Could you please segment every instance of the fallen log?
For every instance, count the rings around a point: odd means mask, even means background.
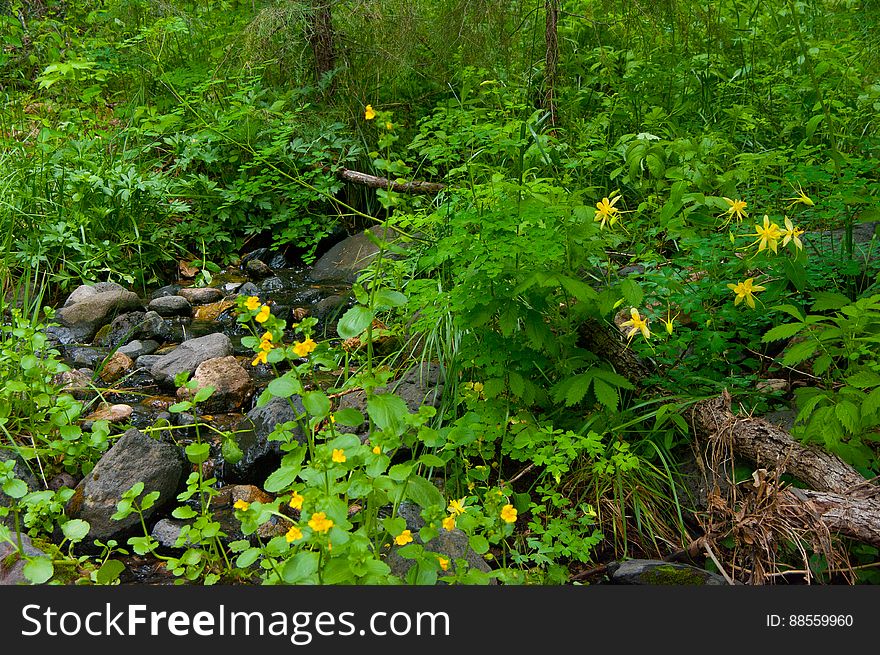
[[[880,547],[880,504],[874,498],[861,498],[826,492],[789,488],[780,492],[800,499],[813,509],[828,529],[832,532],[875,547]]]
[[[400,182],[341,167],[335,170],[336,176],[344,181],[365,186],[372,188],[389,190],[400,193],[415,194],[434,194],[444,189],[445,185],[441,183],[422,181],[414,181]],[[331,170],[328,166],[323,169],[328,172]]]

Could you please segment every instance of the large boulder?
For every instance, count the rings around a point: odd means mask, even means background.
[[[155,505],[144,512],[145,519],[149,518],[154,512],[168,502],[174,500],[184,472],[184,464],[177,446],[148,437],[133,427],[123,434],[115,444],[103,455],[90,474],[80,481],[66,507],[67,516],[88,521],[91,528],[86,540],[90,545],[95,538],[105,542],[111,538],[120,538],[141,522],[136,512],[119,521],[111,519],[123,494],[137,482],[144,482],[144,494],[158,491],[160,495]]]
[[[156,339],[161,342],[170,335],[170,329],[161,316],[155,311],[142,312],[136,311],[117,316],[111,323],[108,331],[96,339],[99,345],[113,348],[137,339]]]
[[[116,315],[143,309],[142,300],[134,293],[126,290],[118,285],[110,283],[102,283],[95,285],[81,285],[70,296],[63,307],[57,312],[56,317],[61,324],[70,330],[70,334],[74,341],[82,343],[91,341],[99,329],[110,322]]]
[[[297,416],[306,413],[299,396],[293,396],[289,399],[277,397],[262,406],[254,408],[244,416],[235,428],[235,439],[244,456],[237,464],[227,467],[225,472],[227,479],[244,482],[263,484],[267,475],[275,469],[280,459],[280,442],[268,440],[268,436],[280,425],[295,420]],[[305,442],[306,436],[298,426],[292,428],[292,436],[301,443]]]
[[[229,337],[221,333],[212,333],[207,335],[185,341],[172,351],[164,355],[151,366],[150,372],[157,381],[168,384],[172,384],[176,375],[184,371],[193,373],[201,363],[212,358],[225,357],[233,353],[233,345]]]
[[[192,379],[198,382],[196,389],[210,386],[214,388],[214,393],[201,406],[204,411],[215,413],[222,413],[238,410],[252,394],[254,389],[253,383],[248,373],[239,363],[234,356],[225,356],[206,360],[197,366]],[[186,387],[182,387],[177,390],[178,399],[190,399],[196,390],[191,390]]]
[[[348,237],[335,245],[315,262],[309,274],[310,279],[318,282],[331,281],[354,282],[361,270],[369,266],[380,250],[367,236],[367,232],[380,237],[383,233],[381,228],[371,228],[361,233]],[[387,241],[400,245],[400,238],[398,234],[389,230],[384,233]],[[386,256],[392,258],[397,256],[386,251]]]
[[[690,565],[679,563],[672,563],[659,560],[631,559],[610,567],[612,572],[610,580],[612,584],[638,585],[707,586],[724,586],[728,585],[727,581],[720,575]]]
[[[192,304],[185,298],[178,295],[170,295],[168,296],[161,296],[149,301],[148,309],[166,317],[177,316],[190,316],[192,313]]]

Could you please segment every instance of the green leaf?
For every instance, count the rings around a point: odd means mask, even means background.
[[[782,360],[783,365],[789,366],[793,366],[807,359],[813,355],[817,349],[818,345],[813,339],[795,344],[787,350]]]
[[[863,401],[861,407],[861,415],[867,417],[876,414],[880,408],[880,386],[871,391]]]
[[[772,310],[782,311],[787,313],[800,322],[804,322],[804,317],[801,312],[798,308],[792,305],[788,304],[782,304],[771,307]]]
[[[817,312],[831,310],[837,310],[851,303],[849,298],[842,294],[834,292],[826,292],[818,291],[813,293],[815,300],[812,306],[812,310]]]
[[[816,129],[819,124],[824,118],[824,114],[817,114],[810,119],[806,124],[805,129],[805,137],[808,141],[813,135]]]
[[[252,564],[258,560],[262,553],[261,549],[253,547],[246,550],[240,554],[236,560],[236,566],[239,568],[248,568]]]
[[[359,410],[352,408],[342,408],[333,413],[333,417],[337,424],[349,427],[359,427],[365,420],[363,415]]]
[[[407,296],[400,292],[388,289],[379,289],[375,295],[375,306],[379,308],[390,308],[404,305],[408,301]]]
[[[799,332],[805,327],[805,323],[793,323],[789,324],[782,324],[770,329],[762,338],[762,342],[766,343],[790,338]]]
[[[597,399],[600,403],[612,411],[616,411],[618,403],[618,394],[616,389],[597,377],[593,384],[593,389]]]
[[[880,374],[867,370],[861,370],[846,378],[846,383],[860,389],[867,389],[880,386]]]
[[[194,464],[200,464],[208,459],[210,452],[210,444],[206,443],[191,443],[185,448],[185,452],[190,462]]]
[[[340,337],[344,339],[356,337],[360,335],[371,323],[374,317],[373,312],[365,306],[357,305],[348,310],[339,320],[337,326],[337,332]]]
[[[331,402],[327,395],[320,391],[310,391],[302,395],[302,400],[304,408],[313,416],[323,418],[329,414],[331,406]]]
[[[95,579],[97,584],[102,585],[109,585],[116,581],[125,569],[125,564],[119,560],[111,559],[107,559],[96,573]]]
[[[191,507],[187,505],[177,507],[172,513],[172,517],[183,520],[190,519],[198,516],[197,512]]]
[[[191,401],[182,401],[173,404],[168,407],[168,411],[172,413],[178,413],[187,411],[191,409],[193,405]]]
[[[442,509],[446,504],[445,499],[442,494],[436,486],[424,477],[417,475],[410,477],[407,483],[406,496],[422,508],[426,508],[437,507]]]
[[[221,454],[225,462],[233,465],[239,463],[243,458],[243,452],[234,438],[224,438],[221,447]]]
[[[311,578],[317,573],[319,562],[319,553],[311,551],[301,551],[292,558],[287,561],[282,572],[282,579],[288,584],[296,584],[306,582],[311,582]]]
[[[859,417],[859,409],[855,404],[848,400],[844,400],[835,405],[835,415],[847,431],[851,433],[856,433],[858,429]]]
[[[90,525],[87,521],[79,519],[71,519],[61,526],[64,535],[70,542],[78,542],[85,538],[90,529]]]
[[[409,461],[404,463],[396,464],[390,468],[388,474],[391,479],[397,481],[402,481],[407,479],[411,474],[417,464],[415,461]]]
[[[25,577],[33,584],[42,584],[48,581],[54,575],[54,568],[52,560],[47,557],[36,557],[29,560],[24,566],[22,572]]]
[[[215,387],[209,385],[199,388],[194,397],[193,400],[194,403],[199,403],[204,401],[211,397],[215,390]]]
[[[419,457],[419,462],[424,465],[430,467],[441,468],[445,466],[445,461],[436,455],[429,453],[425,453]]]
[[[286,374],[283,376],[272,380],[267,386],[268,391],[275,397],[287,398],[293,395],[302,393],[303,389],[301,382],[291,374]]]
[[[369,415],[380,430],[387,431],[395,435],[401,434],[405,426],[405,421],[409,413],[408,405],[397,395],[392,393],[372,394],[367,403],[367,410]]]
[[[469,544],[474,551],[479,554],[483,554],[489,551],[489,543],[487,539],[481,535],[472,535],[469,540]]]
[[[640,285],[630,278],[624,278],[620,285],[621,293],[628,304],[634,307],[638,307],[641,303],[644,297],[644,293]]]
[[[28,488],[25,482],[19,479],[15,478],[4,481],[2,487],[2,491],[11,498],[18,499],[24,497],[28,492]]]

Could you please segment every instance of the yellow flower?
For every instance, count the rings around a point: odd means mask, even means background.
[[[461,515],[465,512],[465,508],[464,503],[467,498],[463,498],[456,500],[454,499],[450,501],[447,509],[453,517]]]
[[[302,539],[303,535],[302,531],[297,526],[293,526],[286,532],[285,538],[288,543]]]
[[[323,533],[329,531],[334,524],[332,520],[327,518],[325,512],[318,512],[313,514],[308,523],[309,527],[310,527],[317,532]]]
[[[609,227],[613,226],[619,217],[620,210],[613,206],[620,200],[621,196],[618,195],[610,200],[606,197],[596,204],[597,209],[594,220],[600,223],[600,228],[604,229],[607,223]]]
[[[317,345],[309,336],[302,342],[296,342],[293,347],[293,350],[298,357],[305,357],[316,349]]]
[[[441,570],[446,571],[447,571],[449,567],[450,561],[448,558],[443,557],[439,557],[438,560]]]
[[[669,335],[673,335],[674,326],[673,324],[675,319],[680,315],[680,311],[674,316],[671,315],[671,309],[668,309],[666,319],[659,319],[664,326],[666,331]]]
[[[456,526],[456,521],[454,516],[448,516],[442,520],[442,526],[445,530],[450,531],[454,530]]]
[[[343,449],[334,449],[332,452],[332,461],[338,463],[344,463],[347,459],[344,453]]]
[[[234,509],[245,511],[249,508],[249,503],[241,499],[235,501],[234,506],[233,504]]]
[[[393,125],[390,121],[386,121],[385,125],[385,129],[389,131],[393,129]]]
[[[789,208],[797,204],[802,204],[806,206],[814,206],[814,201],[806,195],[799,183],[798,185],[797,196],[790,198],[785,199],[792,201],[788,206]]]
[[[735,305],[739,305],[744,299],[748,306],[754,309],[756,307],[753,294],[765,290],[765,287],[753,284],[754,278],[749,278],[744,281],[737,284],[726,284],[736,295]]]
[[[804,231],[793,225],[790,219],[787,216],[784,221],[786,229],[782,233],[784,237],[783,239],[782,246],[785,247],[791,240],[799,251],[804,248],[799,236],[805,232]]]
[[[729,215],[728,222],[735,217],[739,223],[743,218],[748,217],[748,213],[745,210],[747,203],[741,200],[734,200],[726,197],[722,197],[730,206],[726,212]]]
[[[503,520],[508,523],[512,523],[516,521],[517,517],[517,510],[510,504],[506,504],[501,510],[500,515]]]
[[[759,244],[758,253],[767,248],[771,249],[775,253],[777,253],[778,240],[782,237],[782,233],[779,227],[776,223],[771,223],[768,216],[764,214],[763,226],[755,224],[756,232],[748,235],[758,237],[752,245]]]
[[[270,310],[269,306],[264,304],[260,309],[259,313],[255,316],[254,320],[259,323],[264,323],[269,318],[270,314]]]
[[[642,334],[645,339],[649,339],[651,335],[650,331],[647,326],[647,319],[642,317],[641,316],[636,308],[631,308],[631,319],[622,323],[620,327],[630,327],[632,328],[627,335],[627,338],[631,340],[637,332],[641,331]]]
[[[381,454],[382,450],[380,446],[379,445],[375,445],[372,449],[373,454],[377,455]]]
[[[289,502],[289,505],[292,509],[301,510],[303,504],[304,498],[298,491],[294,491],[292,496]]]
[[[245,302],[245,307],[249,310],[254,311],[260,307],[260,301],[258,297],[254,296],[249,296]]]
[[[365,120],[373,120],[376,116],[376,112],[373,110],[372,105],[368,104],[365,108]]]
[[[406,529],[399,535],[394,540],[397,545],[403,546],[413,541],[413,538],[410,530]]]
[[[273,348],[273,344],[269,341],[261,341],[260,346],[259,346],[261,350],[267,353]]]
[[[265,350],[261,350],[256,356],[252,362],[252,366],[256,366],[260,363],[267,363],[267,353]]]
[[[273,341],[273,337],[271,332],[270,331],[266,331],[261,337],[261,341],[266,341],[271,342]]]

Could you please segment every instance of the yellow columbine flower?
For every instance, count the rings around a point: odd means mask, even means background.
[[[806,195],[799,183],[798,185],[797,196],[790,198],[785,199],[792,201],[788,206],[789,208],[797,204],[802,204],[806,206],[814,206],[814,201]]]
[[[748,217],[748,213],[745,210],[747,203],[739,199],[735,200],[726,197],[722,197],[730,206],[726,212],[729,216],[728,221],[735,217],[739,223],[743,218]]]
[[[298,491],[294,491],[292,496],[289,502],[289,505],[292,509],[301,510],[303,504],[304,498]]]
[[[752,245],[756,243],[759,245],[758,252],[768,248],[777,254],[777,247],[779,239],[783,236],[779,226],[775,223],[771,223],[768,216],[764,214],[763,226],[755,224],[756,232],[748,235],[758,237]]]
[[[517,517],[517,510],[510,504],[506,504],[501,510],[500,515],[503,520],[508,523],[512,523],[516,521]]]
[[[649,339],[651,335],[650,331],[647,325],[647,318],[640,317],[641,316],[636,308],[631,308],[631,319],[622,323],[620,327],[630,327],[632,328],[627,335],[627,338],[631,340],[637,332],[641,331],[642,334],[645,339]]]
[[[334,449],[332,452],[332,461],[338,463],[344,463],[347,459],[344,453],[344,449]]]
[[[327,532],[332,528],[334,524],[332,520],[327,518],[325,512],[318,512],[313,514],[308,523],[309,526],[315,531],[321,533]]]
[[[302,342],[296,342],[293,347],[293,350],[298,357],[305,357],[316,349],[317,345],[309,336]]]
[[[259,323],[264,323],[269,318],[270,314],[270,310],[269,306],[264,304],[260,309],[259,313],[255,316],[254,320]]]
[[[403,546],[413,541],[413,538],[410,530],[406,529],[399,535],[394,540],[397,545]]]
[[[449,567],[450,561],[448,558],[443,557],[439,557],[438,562],[440,567],[442,571],[447,571]]]
[[[267,363],[267,353],[265,350],[261,350],[256,356],[252,362],[252,366],[256,366],[261,363]]]
[[[739,305],[744,299],[748,306],[754,309],[756,307],[753,294],[765,290],[765,287],[753,284],[754,278],[749,278],[744,281],[737,284],[726,284],[736,295],[735,305]]]
[[[301,529],[295,526],[292,526],[285,535],[285,538],[288,543],[302,539],[303,535]]]
[[[234,509],[245,511],[249,508],[249,503],[241,499],[235,501],[234,506],[233,504]]]
[[[376,116],[376,112],[373,110],[372,105],[368,104],[365,108],[365,120],[373,120]]]
[[[680,315],[680,311],[674,316],[671,315],[671,309],[667,309],[667,319],[659,319],[664,326],[667,333],[671,336],[674,330],[674,320]]]
[[[456,526],[456,521],[454,516],[448,516],[442,520],[442,526],[445,530],[450,531],[454,530]]]
[[[786,229],[782,233],[784,236],[782,246],[785,247],[791,240],[799,251],[803,249],[803,245],[799,237],[805,231],[793,225],[790,219],[787,216],[784,221]]]
[[[596,204],[597,209],[594,220],[600,223],[600,229],[604,229],[607,223],[610,228],[618,220],[620,211],[614,206],[622,196],[618,195],[610,200],[606,197]]]
[[[258,297],[254,296],[249,296],[245,302],[245,307],[249,310],[253,311],[258,309],[261,303]]]
[[[456,500],[454,499],[450,501],[447,509],[453,517],[461,515],[465,512],[465,508],[464,503],[467,498],[463,498]]]

